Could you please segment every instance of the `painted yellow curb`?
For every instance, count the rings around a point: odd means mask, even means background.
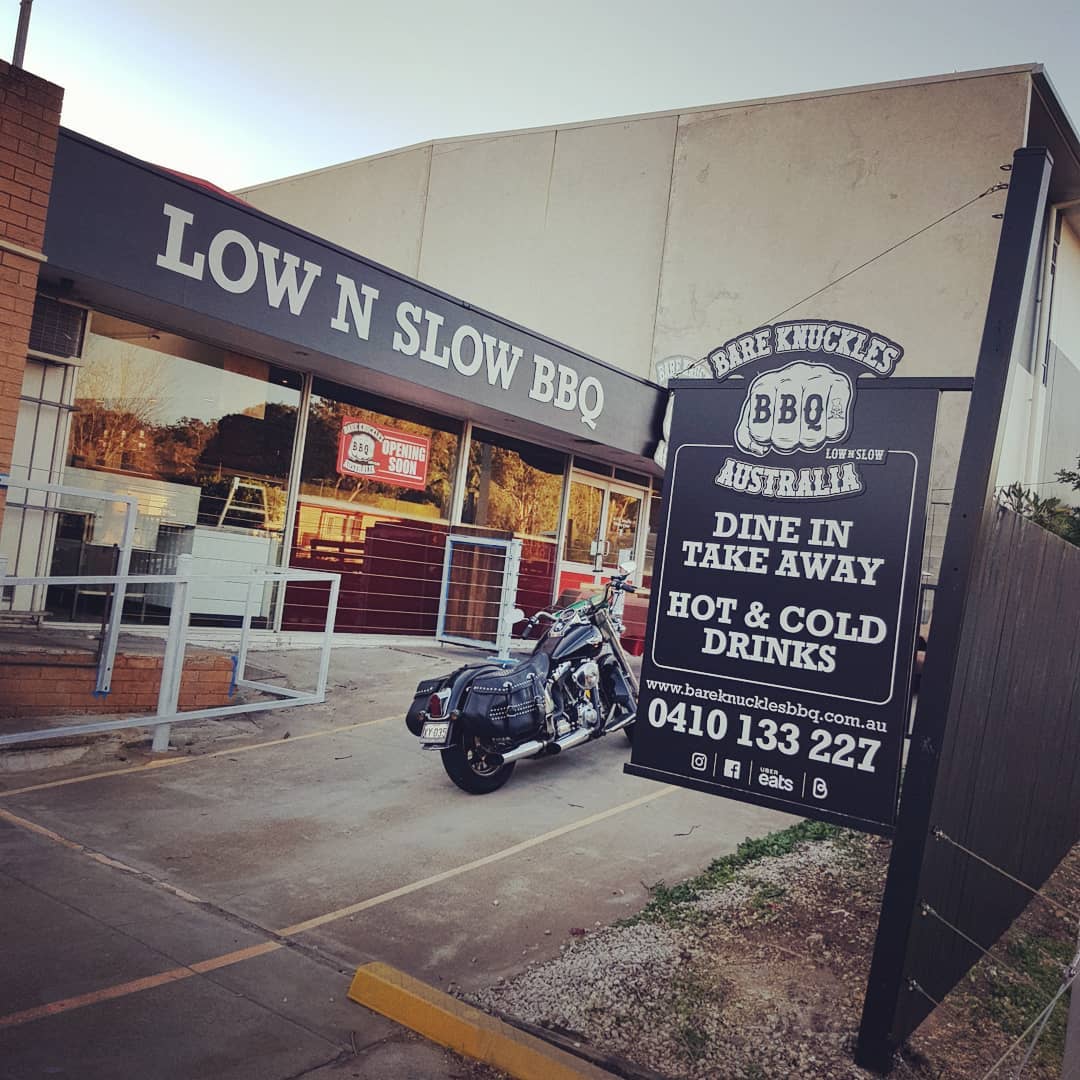
[[[348,993],[350,999],[389,1018],[454,1051],[493,1066],[520,1080],[611,1080],[612,1074],[513,1027],[384,963],[374,962],[358,967]]]

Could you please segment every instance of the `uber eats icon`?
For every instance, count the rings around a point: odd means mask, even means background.
[[[729,339],[706,357],[713,379],[674,380],[658,458],[666,473],[630,773],[884,833],[895,821],[901,755],[909,708],[929,470],[939,392],[927,381],[894,377],[904,348],[884,334],[840,321],[800,320],[760,327]]]

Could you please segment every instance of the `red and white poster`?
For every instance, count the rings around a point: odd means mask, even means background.
[[[375,425],[367,421],[354,418],[345,418],[340,432],[337,471],[341,474],[421,490],[425,488],[430,449],[430,438]]]

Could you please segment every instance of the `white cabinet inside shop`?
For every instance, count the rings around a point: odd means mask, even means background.
[[[248,585],[242,581],[221,581],[221,577],[226,575],[247,576],[254,569],[276,565],[280,549],[280,537],[262,532],[231,530],[199,526],[194,531],[191,552],[193,556],[193,577],[191,599],[192,615],[214,615],[238,618],[243,616]],[[271,587],[267,586],[260,597],[257,592],[252,617],[266,616],[269,606]]]

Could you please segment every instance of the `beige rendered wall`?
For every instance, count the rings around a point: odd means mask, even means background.
[[[365,160],[237,192],[257,207],[509,319],[643,376],[648,374],[678,117],[668,116],[458,140]]]
[[[639,375],[648,375],[677,119],[668,116],[435,146],[421,261],[421,279]]]
[[[253,205],[642,376],[668,356],[701,356],[739,331],[760,324],[1006,177],[998,169],[1024,141],[1029,75],[1022,71],[833,93],[667,115],[439,142],[241,191]],[[908,351],[901,374],[970,374],[981,328],[1003,200],[1000,193],[977,203],[789,313],[844,316],[873,326],[901,341]]]
[[[354,162],[236,192],[259,209],[415,278],[418,274],[420,247],[432,149],[430,145]]]
[[[240,192],[255,205],[638,375],[649,377],[670,357],[700,357],[727,338],[779,316],[831,315],[863,323],[901,342],[907,351],[897,375],[970,375],[974,369],[999,231],[1004,192],[988,196],[806,302],[799,302],[1007,177],[999,168],[1025,140],[1030,74],[1024,70],[854,90],[657,116],[456,140],[370,159]],[[943,402],[933,485],[944,500],[952,483],[965,409],[963,397],[950,394]]]
[[[1004,207],[1004,192],[985,198],[810,300],[800,301],[1008,176],[998,170],[1023,143],[1026,126],[1028,75],[1016,73],[900,86],[685,115],[681,118],[653,358],[673,354],[702,355],[740,330],[771,321],[783,311],[786,318],[815,315],[859,321],[901,342],[907,351],[897,375],[961,375],[973,372],[1000,225],[991,215]]]

